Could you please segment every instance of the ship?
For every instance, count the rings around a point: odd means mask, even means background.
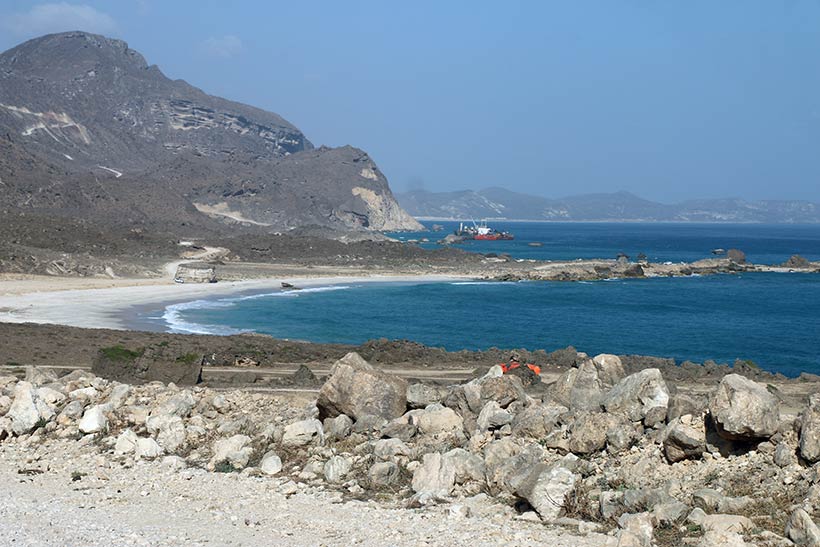
[[[466,225],[462,222],[454,233],[458,236],[466,240],[487,240],[491,241],[502,240],[513,240],[514,236],[510,232],[504,231],[499,231],[487,226],[486,221],[479,224],[473,222],[473,226]]]

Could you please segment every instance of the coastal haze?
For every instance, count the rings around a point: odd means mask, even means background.
[[[577,195],[563,198],[549,198],[519,193],[496,187],[477,191],[437,192],[418,190],[398,194],[397,199],[408,212],[418,218],[467,220],[484,219],[562,221],[630,221],[764,223],[820,223],[820,205],[811,202],[778,200],[748,201],[741,199],[696,199],[674,204],[665,204],[643,199],[628,192]]]
[[[817,5],[808,3],[635,4],[459,3],[274,3],[44,2],[17,0],[0,5],[0,482],[0,543],[22,545],[198,545],[380,547],[386,545],[612,547],[779,547],[820,545],[820,213],[818,132]]]

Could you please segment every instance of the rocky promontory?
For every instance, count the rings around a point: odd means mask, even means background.
[[[367,153],[352,146],[315,148],[305,134],[278,114],[210,95],[184,81],[171,79],[123,41],[78,30],[37,37],[0,54],[0,180],[4,189],[0,199],[7,226],[27,228],[28,221],[8,212],[24,212],[44,226],[53,226],[79,218],[98,230],[138,227],[154,235],[173,233],[178,237],[199,233],[270,233],[313,224],[339,229],[370,230],[417,230],[423,227],[398,205],[381,170]]]

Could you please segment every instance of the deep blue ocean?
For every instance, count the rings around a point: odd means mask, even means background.
[[[507,253],[517,258],[548,260],[570,260],[578,258],[613,258],[621,252],[634,257],[643,252],[653,262],[687,262],[710,257],[713,249],[737,248],[744,251],[750,261],[768,264],[784,262],[793,254],[799,254],[811,260],[820,260],[820,225],[705,224],[699,223],[588,223],[488,222],[494,229],[510,231],[516,238],[512,241],[468,241],[453,247],[480,253]],[[429,238],[429,243],[419,243],[424,248],[440,248],[435,242],[457,229],[459,222],[425,221],[425,226],[442,225],[445,229],[440,232],[410,232],[387,234],[397,239],[403,240]],[[531,242],[541,243],[542,247],[530,247]]]
[[[360,343],[373,338],[408,339],[453,350],[497,347],[553,350],[571,345],[588,353],[645,354],[699,362],[709,359],[732,363],[736,358],[752,360],[764,368],[796,377],[802,371],[820,373],[820,274],[774,273],[584,282],[525,282],[371,283],[313,288],[297,292],[237,295],[233,297],[176,304],[165,309],[161,326],[180,332],[227,333],[254,331],[284,338],[324,342]],[[642,252],[654,260],[693,260],[710,256],[710,249],[735,247],[744,250],[751,261],[773,263],[783,261],[795,253],[820,261],[820,226],[700,225],[663,224],[511,223],[497,226],[515,232],[516,242],[474,242],[464,248],[484,252],[507,252],[516,257],[555,259],[613,257],[620,251],[634,256]],[[426,233],[400,236],[440,238],[443,234]],[[542,241],[544,247],[528,247],[527,241]]]

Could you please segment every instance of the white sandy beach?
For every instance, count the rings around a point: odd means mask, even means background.
[[[128,322],[125,311],[136,306],[168,304],[258,290],[280,290],[282,281],[304,288],[318,286],[373,282],[432,282],[462,279],[456,276],[430,275],[375,275],[371,276],[336,276],[287,278],[283,277],[208,284],[176,284],[163,279],[124,279],[116,280],[94,279],[36,278],[0,279],[0,322],[53,324],[89,328],[128,329]]]

